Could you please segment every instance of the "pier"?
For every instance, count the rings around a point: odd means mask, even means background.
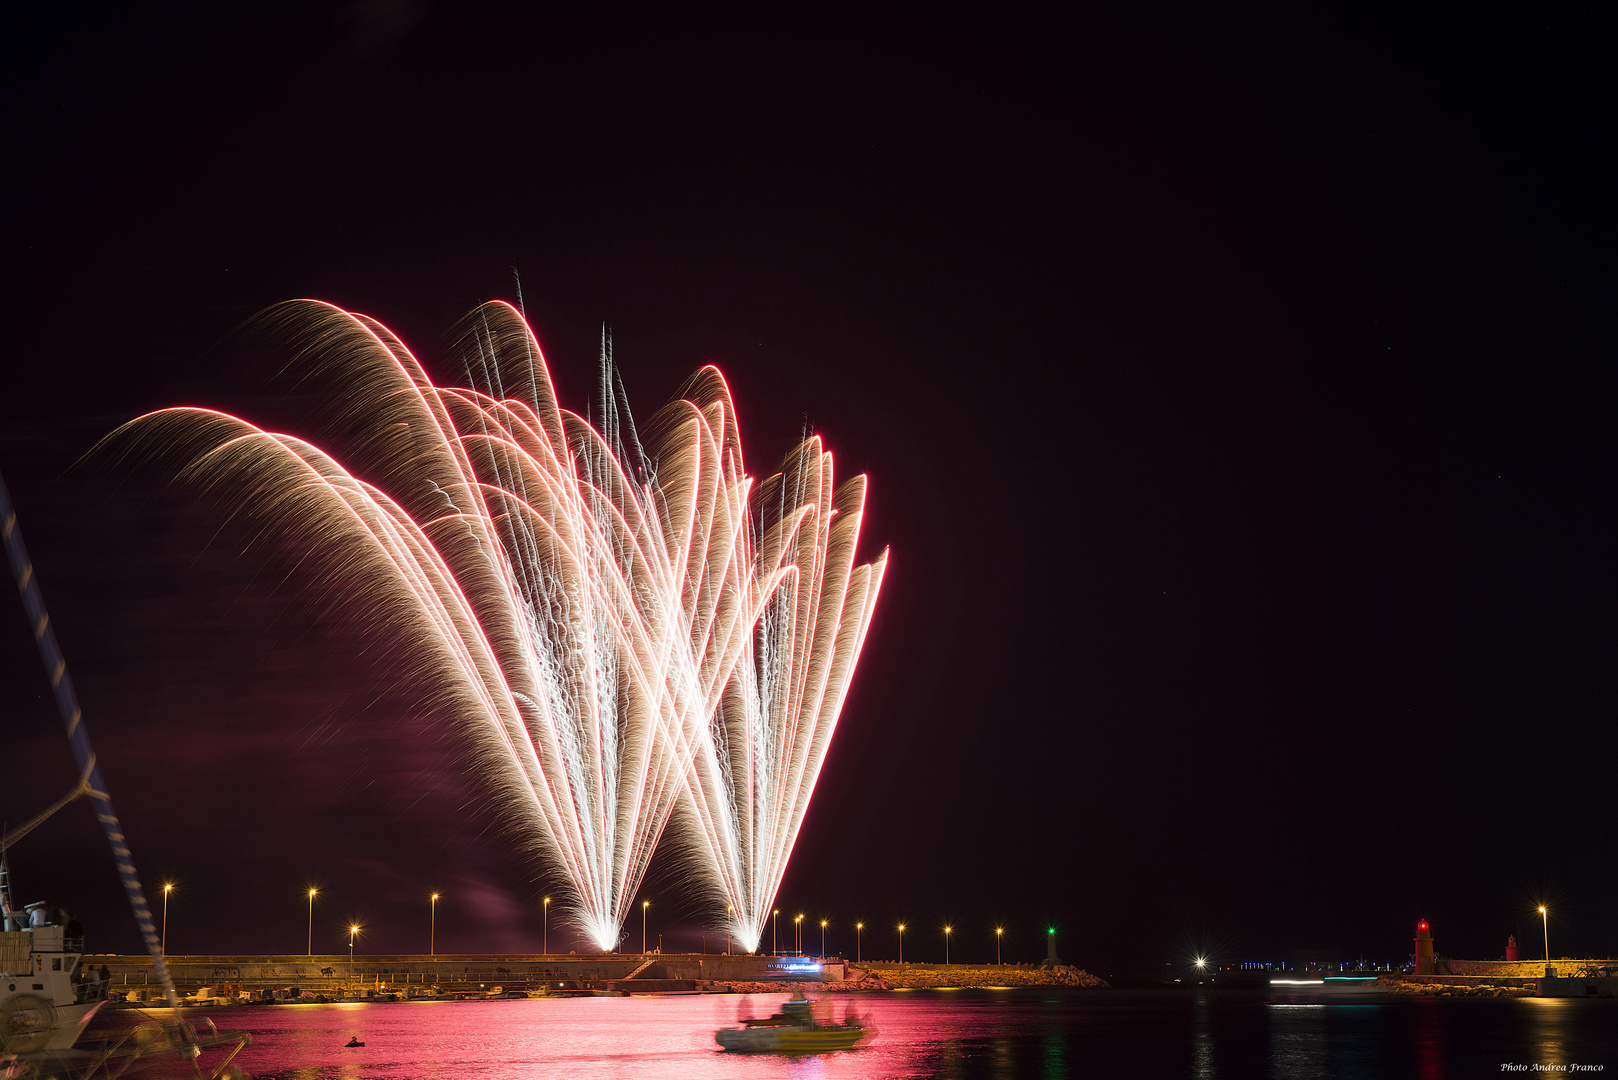
[[[507,992],[664,992],[697,989],[716,982],[843,981],[848,967],[842,959],[713,954],[509,954],[363,955],[352,959],[345,953],[310,955],[171,955],[166,958],[178,991],[190,994],[203,987],[218,987],[234,993],[297,989],[331,997],[370,994],[422,994],[435,986],[445,996],[481,996],[498,986]],[[84,964],[108,969],[111,991],[158,990],[151,957],[142,955],[86,954]]]

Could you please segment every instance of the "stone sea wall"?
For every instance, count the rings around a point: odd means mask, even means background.
[[[1444,957],[1438,960],[1439,973],[1458,975],[1504,978],[1529,978],[1536,979],[1544,976],[1546,964],[1543,958],[1529,961],[1484,961],[1455,959]],[[1590,968],[1618,965],[1618,960],[1580,959],[1552,959],[1550,966],[1556,969],[1558,974],[1566,976]]]
[[[781,993],[789,989],[810,993],[835,993],[906,989],[1037,987],[1071,987],[1094,988],[1109,986],[1107,982],[1078,968],[1066,966],[1048,968],[1005,966],[870,964],[862,967],[850,964],[847,969],[847,977],[842,981],[795,983],[785,986],[778,982],[716,981],[705,987],[720,992],[751,993]]]

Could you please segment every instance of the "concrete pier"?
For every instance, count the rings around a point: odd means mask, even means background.
[[[498,985],[507,991],[600,991],[651,992],[695,989],[699,983],[719,981],[763,982],[805,977],[804,967],[819,964],[817,976],[822,981],[841,981],[847,968],[839,957],[822,961],[811,958],[710,954],[513,955],[509,954],[357,955],[351,961],[347,953],[332,955],[172,955],[166,958],[178,991],[188,994],[206,985],[236,991],[282,990],[293,987],[329,996],[349,996],[363,988],[392,994],[437,987],[445,994],[481,994]],[[108,969],[112,991],[146,989],[155,992],[158,986],[150,956],[101,954],[84,957],[87,964]]]

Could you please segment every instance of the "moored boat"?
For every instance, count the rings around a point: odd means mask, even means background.
[[[90,1020],[106,1001],[107,979],[82,960],[83,933],[77,922],[64,912],[43,903],[30,904],[20,912],[12,907],[6,882],[0,870],[0,1000],[0,1055],[71,1049]]]

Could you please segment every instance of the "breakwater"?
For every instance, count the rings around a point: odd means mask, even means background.
[[[409,996],[414,994],[479,995],[498,989],[507,992],[779,992],[793,985],[812,992],[850,992],[906,988],[1038,986],[1105,987],[1105,981],[1073,967],[938,965],[867,962],[853,965],[840,958],[776,958],[750,955],[656,954],[577,955],[531,954],[377,955],[172,955],[166,958],[180,993],[193,994],[203,988],[215,988],[222,997],[293,989],[327,997],[350,997],[365,993]],[[155,992],[158,980],[148,956],[101,954],[84,957],[91,967],[106,967],[111,991],[124,993]]]
[[[1066,965],[1042,966],[1026,965],[951,965],[870,963],[864,966],[891,988],[923,989],[932,988],[986,988],[1040,986],[1096,988],[1109,986],[1106,981],[1079,968]]]
[[[542,954],[335,955],[170,955],[165,959],[182,994],[212,986],[223,995],[297,989],[319,995],[349,997],[360,993],[412,995],[433,991],[454,995],[475,995],[499,988],[511,992],[644,991],[693,990],[718,981],[765,981],[819,975],[831,981],[844,980],[844,963],[836,958],[818,961],[745,955],[647,954],[546,955]],[[149,956],[100,954],[85,956],[87,965],[107,968],[109,988],[117,993],[155,990],[158,981]],[[788,970],[816,964],[812,973]]]
[[[1068,966],[999,965],[991,966],[908,964],[870,962],[845,964],[840,979],[801,981],[795,983],[805,992],[851,993],[900,989],[955,989],[1033,987],[1061,987],[1102,988],[1111,984],[1083,970]],[[780,982],[728,978],[716,981],[703,988],[718,992],[756,993],[779,992],[784,988]]]

